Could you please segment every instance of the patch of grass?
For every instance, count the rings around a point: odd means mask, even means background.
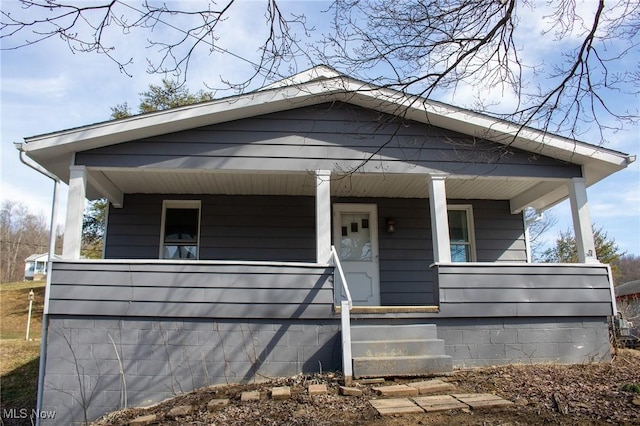
[[[25,337],[29,302],[28,297],[30,291],[34,290],[34,297],[30,330],[30,338],[39,338],[41,334],[41,323],[43,312],[45,285],[44,281],[31,281],[27,282],[18,282],[14,283],[0,284],[0,339],[16,339]]]
[[[2,372],[1,377],[2,385],[0,389],[0,399],[2,402],[2,407],[6,409],[13,408],[26,408],[28,409],[35,408],[36,402],[40,341],[10,340],[2,340],[0,343],[1,368]]]
[[[26,289],[28,294],[29,289],[34,289],[34,293],[37,288],[44,288],[46,284],[46,280],[40,280],[36,281],[22,281],[7,283],[0,284],[0,293],[6,291],[13,291],[17,290],[20,291]]]
[[[30,411],[36,404],[40,341],[45,285],[44,280],[34,282],[23,282],[0,284],[0,382],[0,398],[2,409],[26,409]],[[34,296],[30,332],[30,341],[25,340],[29,301],[28,297],[30,290],[34,290]]]

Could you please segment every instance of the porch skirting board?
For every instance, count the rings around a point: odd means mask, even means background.
[[[44,391],[42,410],[55,410],[57,415],[53,423],[66,424],[83,423],[85,416],[90,421],[125,406],[146,406],[194,389],[215,384],[246,383],[299,374],[341,370],[340,322],[338,318],[323,320],[278,319],[253,320],[243,319],[158,319],[154,318],[50,315]],[[575,363],[610,360],[607,317],[433,318],[354,318],[353,325],[382,324],[436,324],[438,338],[444,340],[446,354],[452,356],[454,368],[462,368],[515,363],[535,363],[542,362]]]

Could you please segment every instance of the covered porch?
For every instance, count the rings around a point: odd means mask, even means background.
[[[528,268],[539,271],[538,265],[527,265],[527,244],[522,210],[527,206],[548,205],[569,194],[581,264],[597,264],[584,178],[540,179],[507,177],[473,178],[443,174],[401,174],[363,173],[341,174],[327,170],[305,173],[263,172],[208,172],[129,170],[71,166],[63,260],[80,259],[82,218],[86,197],[106,196],[110,202],[105,258],[123,261],[129,259],[162,259],[169,244],[163,249],[163,229],[167,208],[195,208],[198,214],[193,249],[186,262],[216,261],[299,262],[328,266],[337,264],[330,247],[335,246],[356,308],[394,306],[397,311],[435,312],[442,301],[439,287],[441,271],[448,265],[481,263],[484,269],[495,267],[497,272],[510,265],[525,273]],[[148,233],[135,239],[136,221],[123,223],[144,212],[150,216],[138,225],[150,228]],[[336,273],[334,302],[337,307],[345,297],[343,279]],[[125,202],[131,205],[131,210],[125,213]],[[543,283],[555,281],[551,274]],[[146,212],[154,202],[153,213]]]

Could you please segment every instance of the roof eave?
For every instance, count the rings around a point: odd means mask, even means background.
[[[198,104],[110,121],[54,133],[26,138],[24,148],[29,156],[62,178],[68,174],[69,158],[74,152],[81,151],[188,129],[333,101],[341,101],[449,129],[571,163],[583,165],[587,185],[591,185],[609,175],[623,169],[636,158],[626,154],[529,128],[463,109],[403,93],[399,91],[372,85],[340,75],[336,71],[327,67],[318,70],[319,78],[284,86],[275,83],[264,90]]]

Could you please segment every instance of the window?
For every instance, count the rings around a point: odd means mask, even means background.
[[[200,201],[164,201],[163,205],[162,228],[160,255],[161,259],[198,259],[200,216]]]
[[[468,205],[448,206],[448,214],[449,230],[451,253],[451,258],[452,262],[474,262],[476,259],[473,223],[472,206]]]

